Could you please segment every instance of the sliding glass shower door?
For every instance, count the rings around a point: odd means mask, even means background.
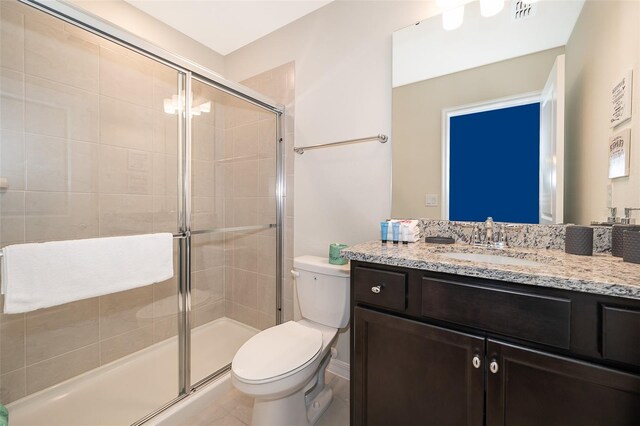
[[[170,232],[174,237],[174,278],[161,283],[22,314],[0,314],[0,403],[10,406],[12,424],[53,424],[67,425],[136,424],[167,407],[227,369],[237,349],[256,332],[277,323],[282,269],[282,146],[279,136],[283,110],[199,67],[197,74],[178,58],[116,30],[109,39],[109,28],[85,13],[63,7],[64,13],[46,12],[12,0],[4,0],[0,7],[0,248],[12,244]]]
[[[191,383],[195,384],[210,374],[227,366],[241,345],[260,330],[276,324],[276,276],[277,254],[276,233],[277,143],[277,114],[221,90],[201,80],[193,79],[191,87],[193,94],[191,121],[191,227],[192,231],[191,316]]]
[[[165,113],[165,100],[177,97],[181,73],[176,69],[16,1],[2,1],[0,5],[2,39],[0,49],[0,176],[3,184],[0,193],[0,246],[27,243],[168,232],[178,234],[178,200],[179,116]],[[24,397],[31,399],[10,408],[12,424],[129,424],[178,397],[178,306],[177,277],[161,283],[21,314],[0,314],[0,402],[6,405]],[[175,244],[174,267],[178,271],[178,248]]]

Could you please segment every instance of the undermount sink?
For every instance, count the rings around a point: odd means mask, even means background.
[[[449,253],[442,253],[441,256],[457,260],[462,260],[476,262],[497,264],[500,265],[529,266],[544,266],[546,264],[525,259],[518,258],[499,255],[472,253],[466,253],[453,252]]]

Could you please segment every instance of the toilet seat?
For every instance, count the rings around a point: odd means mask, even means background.
[[[237,351],[232,363],[232,370],[235,376],[243,382],[256,384],[268,382],[290,376],[303,369],[317,358],[321,352],[323,343],[323,336],[320,330],[302,325],[296,322],[290,321],[289,322],[264,330],[251,338]]]

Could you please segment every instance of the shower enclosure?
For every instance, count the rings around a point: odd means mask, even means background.
[[[0,402],[9,405],[13,425],[40,423],[55,424],[138,424],[170,406],[227,371],[236,349],[257,332],[280,322],[283,260],[283,108],[258,94],[154,46],[64,3],[4,0],[0,6],[0,245],[163,232],[174,233],[174,279],[158,284],[18,315],[0,315]]]

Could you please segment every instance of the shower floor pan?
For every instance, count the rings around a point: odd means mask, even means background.
[[[11,426],[60,425],[70,426],[105,425],[129,425],[157,409],[178,395],[178,353],[177,336],[149,347],[113,362],[21,399],[8,405]],[[221,318],[192,330],[192,383],[195,383],[228,364],[242,344],[259,331],[229,318]]]

